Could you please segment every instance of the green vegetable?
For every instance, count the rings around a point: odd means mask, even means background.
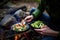
[[[32,27],[34,27],[34,24],[31,24]]]
[[[40,26],[36,25],[35,24],[35,28],[38,28]]]
[[[24,29],[22,26],[21,28],[22,32]]]
[[[40,28],[45,24],[43,22],[38,20],[39,21],[36,21],[30,25],[35,28]]]
[[[19,31],[17,30],[19,29],[15,28],[16,31]]]

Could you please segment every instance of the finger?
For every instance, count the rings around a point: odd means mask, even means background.
[[[19,23],[20,26],[22,26],[22,23]]]
[[[39,32],[40,34],[45,35],[49,35],[52,36],[50,34],[43,32]]]
[[[48,25],[44,25],[40,28],[46,28],[47,26]]]
[[[40,27],[42,28],[46,28],[44,26],[46,25],[42,26]]]
[[[25,21],[28,22],[28,23],[32,21],[30,20]]]
[[[43,35],[47,35],[43,32],[39,32],[39,34]]]
[[[45,33],[42,32],[38,32],[43,35]]]
[[[31,19],[25,21],[30,22],[33,20]]]
[[[28,18],[27,16],[24,20],[28,19]]]
[[[44,29],[33,29],[36,31],[42,32]]]
[[[28,16],[24,19],[26,20],[31,18],[31,16]]]

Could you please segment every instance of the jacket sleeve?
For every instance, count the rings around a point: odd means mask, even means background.
[[[38,7],[37,8],[32,14],[34,17],[35,18],[37,18],[37,15],[39,17],[45,9],[46,5],[46,1],[45,0],[41,0],[41,1]]]

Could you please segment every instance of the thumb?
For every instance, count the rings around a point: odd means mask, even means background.
[[[27,16],[24,20],[30,19],[31,17],[32,16]]]
[[[42,29],[34,29],[35,31],[42,32],[44,30]]]
[[[46,28],[47,26],[48,25],[44,25],[40,28]]]

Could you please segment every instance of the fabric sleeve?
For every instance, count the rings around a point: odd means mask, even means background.
[[[34,17],[35,18],[39,17],[45,9],[46,5],[46,0],[41,0],[41,2],[40,2],[38,7],[37,8],[32,14]]]

